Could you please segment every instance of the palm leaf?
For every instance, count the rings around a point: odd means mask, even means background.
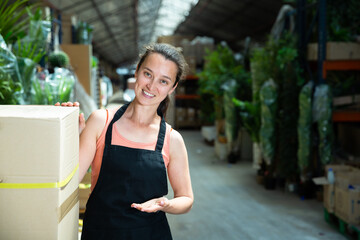
[[[29,18],[27,12],[29,10],[36,6],[32,5],[26,7],[27,0],[19,0],[12,3],[8,5],[9,0],[5,0],[0,2],[0,33],[3,37],[6,42],[9,43],[16,40],[20,35],[24,34],[29,22]]]

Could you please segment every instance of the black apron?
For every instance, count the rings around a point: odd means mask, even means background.
[[[165,213],[162,211],[155,213],[150,213],[142,212],[131,207],[131,203],[142,203],[154,198],[162,197],[168,193],[167,178],[166,170],[162,154],[162,149],[166,131],[166,127],[164,119],[162,118],[155,151],[153,150],[138,149],[115,145],[111,145],[113,124],[123,115],[129,104],[126,104],[117,111],[107,129],[105,141],[105,147],[99,177],[87,203],[81,240],[110,240],[114,239],[119,240],[168,240],[172,239],[170,230]]]

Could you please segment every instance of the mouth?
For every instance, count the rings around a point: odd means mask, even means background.
[[[145,91],[144,89],[143,92],[146,96],[150,97],[154,97],[155,95]]]

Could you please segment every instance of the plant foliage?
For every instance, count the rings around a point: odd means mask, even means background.
[[[27,6],[28,0],[19,0],[9,3],[9,0],[0,1],[0,33],[8,44],[15,42],[19,37],[21,38],[25,36],[25,33],[28,26],[30,20],[27,14],[27,11],[32,9],[34,5]]]

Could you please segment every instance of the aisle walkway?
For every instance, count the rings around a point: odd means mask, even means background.
[[[272,191],[266,190],[255,182],[255,170],[251,168],[250,162],[239,162],[233,165],[216,159],[213,148],[205,144],[199,131],[181,131],[188,149],[192,181],[195,197],[195,203],[190,213],[183,215],[168,215],[169,222],[173,233],[174,240],[284,240],[314,240],[318,239],[331,240],[347,239],[333,229],[324,221],[322,203],[315,200],[309,200],[301,201],[297,195],[278,190]],[[168,194],[172,195],[171,189]]]

